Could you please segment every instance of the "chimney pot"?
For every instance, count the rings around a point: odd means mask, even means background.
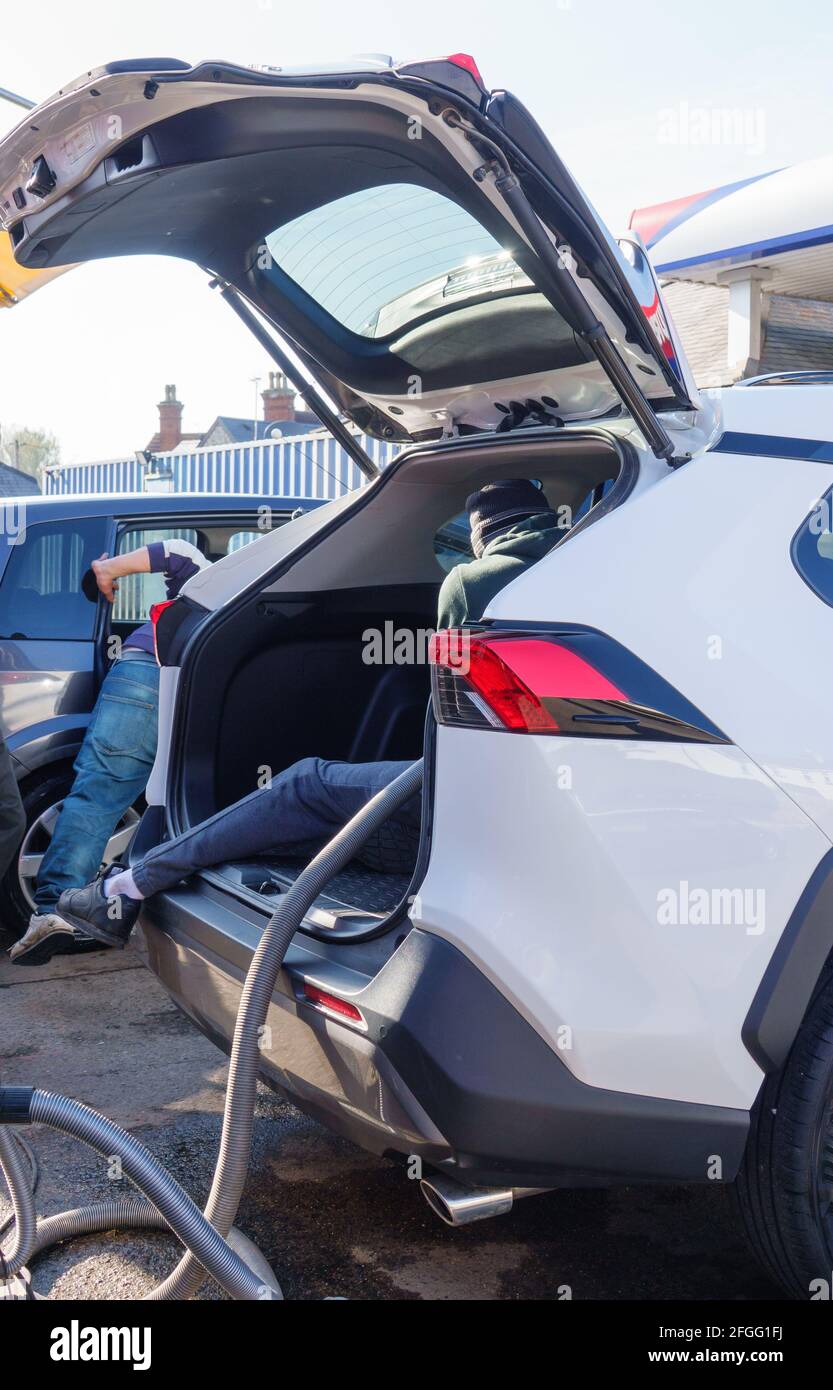
[[[262,392],[264,423],[268,424],[275,421],[295,421],[295,390],[283,373],[270,371],[268,388]]]
[[[183,405],[177,398],[175,385],[170,384],[165,386],[165,398],[158,404],[159,416],[159,440],[158,449],[163,452],[174,449],[182,439],[182,419]]]

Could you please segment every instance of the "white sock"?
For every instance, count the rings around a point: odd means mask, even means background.
[[[127,870],[111,874],[104,882],[104,896],[109,897],[124,895],[134,900],[143,900],[144,896],[137,888],[131,870]]]

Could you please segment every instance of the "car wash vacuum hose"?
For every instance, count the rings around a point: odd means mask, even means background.
[[[420,759],[373,797],[314,858],[280,900],[263,933],[248,970],[237,1015],[231,1054],[219,1156],[204,1213],[141,1142],[110,1120],[71,1098],[28,1087],[0,1087],[0,1163],[16,1214],[12,1249],[0,1255],[0,1281],[17,1273],[35,1253],[72,1236],[121,1227],[168,1228],[187,1249],[174,1271],[146,1297],[152,1300],[189,1299],[209,1273],[233,1298],[252,1300],[281,1298],[280,1288],[259,1251],[232,1227],[246,1180],[250,1158],[260,1054],[259,1041],[280,968],[292,938],[321,891],[392,814],[421,790],[424,764]],[[9,1126],[32,1123],[43,1123],[82,1140],[107,1158],[119,1157],[123,1171],[149,1200],[108,1201],[66,1212],[37,1225],[28,1164]]]

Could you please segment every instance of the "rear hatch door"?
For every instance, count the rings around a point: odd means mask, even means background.
[[[638,394],[652,420],[663,414],[671,428],[703,427],[704,410],[642,250],[617,245],[528,112],[507,92],[487,92],[471,59],[459,56],[420,64],[354,63],[343,69],[261,71],[227,64],[148,60],[111,64],[84,75],[34,111],[0,143],[0,215],[20,264],[39,271],[113,255],[168,254],[193,260],[246,297],[281,333],[310,372],[359,428],[383,438],[410,441],[456,432],[600,418]],[[540,251],[508,196],[510,182],[530,212],[559,273],[544,274]],[[586,326],[594,319],[611,346],[606,367]]]

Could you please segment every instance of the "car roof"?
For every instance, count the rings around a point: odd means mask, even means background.
[[[142,493],[106,495],[70,494],[55,496],[27,496],[7,500],[25,506],[30,521],[86,516],[146,516],[152,516],[202,513],[208,516],[219,514],[256,511],[260,506],[269,506],[282,511],[292,511],[298,508],[310,509],[320,506],[324,500],[274,495],[231,494],[188,492],[171,494],[150,494]]]

